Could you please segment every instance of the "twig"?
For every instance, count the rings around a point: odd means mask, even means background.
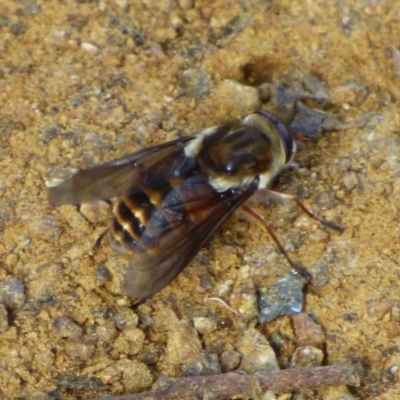
[[[247,375],[233,372],[210,376],[185,377],[170,379],[160,388],[150,391],[136,394],[117,396],[108,396],[96,400],[164,400],[210,398],[223,399],[236,397],[247,398],[255,398],[268,390],[276,392],[310,389],[326,386],[335,386],[344,385],[359,386],[360,381],[359,377],[352,366],[344,364],[337,365],[311,368],[294,368],[283,370],[262,371],[254,375]]]
[[[275,391],[311,389],[324,386],[337,386],[342,385],[359,386],[360,382],[360,377],[352,366],[347,364],[339,364],[330,366],[309,368],[295,368],[283,370],[276,370],[264,372],[258,374],[260,385],[263,391],[270,390]]]

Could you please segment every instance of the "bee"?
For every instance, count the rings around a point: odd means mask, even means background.
[[[59,185],[49,189],[49,200],[53,205],[70,204],[120,198],[113,211],[114,217],[108,233],[109,239],[116,249],[129,255],[130,263],[124,278],[126,293],[133,299],[140,301],[159,291],[173,280],[211,238],[214,233],[229,217],[233,212],[258,190],[266,190],[273,179],[291,163],[296,151],[295,139],[282,122],[274,114],[261,110],[248,115],[243,120],[209,128],[191,136],[184,137],[137,152],[121,159],[80,171]]]

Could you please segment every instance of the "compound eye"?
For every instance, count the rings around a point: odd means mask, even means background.
[[[273,115],[266,111],[261,110],[256,112],[257,114],[261,115],[267,119],[273,124],[274,124],[281,138],[285,151],[285,164],[289,164],[292,160],[295,154],[296,150],[296,143],[293,137],[282,122],[277,118]]]
[[[288,164],[291,162],[295,154],[296,150],[296,143],[293,137],[288,131],[286,127],[282,124],[280,125],[282,126],[276,126],[282,140],[285,150],[286,158],[285,163]]]

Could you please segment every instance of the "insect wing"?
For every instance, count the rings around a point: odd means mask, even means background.
[[[182,153],[184,148],[188,142],[192,140],[195,136],[188,136],[165,143],[161,145],[142,150],[129,156],[84,170],[80,171],[57,186],[49,188],[48,193],[49,200],[53,205],[70,204],[78,204],[98,200],[106,200],[115,197],[120,197],[127,193],[130,188],[140,176],[157,165],[161,165],[166,162],[165,160],[176,157],[177,153]]]
[[[253,184],[243,189],[222,194],[217,192],[207,183],[208,179],[203,176],[197,176],[185,182],[180,189],[180,196],[187,211],[186,218],[181,218],[179,222],[175,223],[173,230],[168,232],[159,227],[158,232],[163,232],[159,237],[156,245],[146,251],[133,256],[128,270],[125,275],[125,289],[130,297],[139,301],[148,297],[160,290],[175,278],[178,273],[188,264],[206,242],[210,239],[213,234],[236,209],[253,194],[256,189],[257,185]],[[173,213],[173,206],[168,209]]]

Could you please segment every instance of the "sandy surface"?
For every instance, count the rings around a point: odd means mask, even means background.
[[[339,118],[343,129],[326,133],[319,141],[303,143],[299,152],[300,169],[285,174],[275,190],[298,195],[318,215],[341,224],[346,230],[340,235],[308,219],[293,205],[260,208],[292,258],[310,269],[322,262],[328,269],[328,282],[320,287],[307,286],[304,311],[322,328],[326,339],[317,346],[323,353],[323,365],[344,362],[354,364],[362,376],[360,388],[327,388],[304,394],[305,398],[341,399],[362,398],[387,399],[400,398],[397,382],[400,359],[399,203],[400,147],[399,95],[400,91],[400,10],[395,1],[374,0],[321,2],[299,1],[172,1],[24,1],[2,0],[0,6],[0,263],[0,331],[0,398],[82,399],[147,390],[160,375],[180,376],[185,369],[185,360],[194,362],[202,349],[220,360],[222,352],[235,351],[233,358],[246,353],[237,342],[254,328],[272,342],[278,337],[285,343],[277,356],[280,367],[287,367],[297,345],[291,317],[282,317],[269,324],[257,325],[252,315],[237,315],[213,302],[204,303],[204,298],[219,295],[234,307],[241,303],[228,292],[244,281],[267,284],[289,273],[287,265],[266,233],[235,215],[175,282],[136,309],[128,308],[117,276],[120,260],[105,240],[94,246],[110,222],[107,204],[83,211],[71,206],[51,207],[46,200],[45,178],[52,167],[81,168],[104,162],[248,113],[261,106],[255,90],[262,83],[281,82],[306,73],[322,82],[330,101],[314,105]],[[173,345],[184,337],[189,346],[177,355]]]

